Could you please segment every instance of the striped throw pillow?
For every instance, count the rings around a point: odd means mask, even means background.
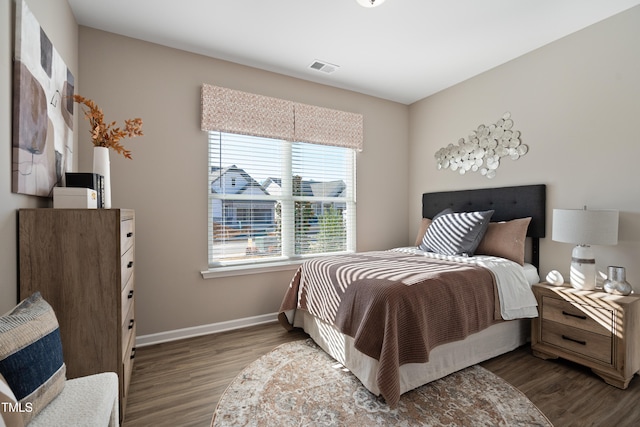
[[[456,255],[473,256],[475,251],[484,235],[494,212],[493,210],[479,212],[470,212],[450,213],[439,216],[435,218],[425,234],[421,248],[426,251],[433,252],[445,255]]]
[[[63,360],[62,347],[58,322],[52,307],[41,297],[40,293],[36,293],[24,300],[11,311],[0,318],[0,373],[4,378],[18,401],[23,420],[26,424],[62,391],[65,383],[66,367]]]
[[[437,214],[431,219],[423,218],[420,228],[418,236],[416,241],[416,245],[420,249],[424,251],[428,251],[428,248],[424,244],[424,239],[426,232],[433,221],[439,217],[448,214],[453,213],[453,210],[450,208],[446,208]]]

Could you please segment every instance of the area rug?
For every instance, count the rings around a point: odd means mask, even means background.
[[[370,393],[354,375],[320,349],[310,338],[281,345],[248,366],[232,382],[222,396],[213,415],[212,427],[243,426],[446,426],[553,426],[550,422],[523,393],[489,371],[477,365],[463,370],[404,394],[396,408],[390,408],[383,399]]]

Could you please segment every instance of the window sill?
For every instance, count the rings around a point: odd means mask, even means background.
[[[294,261],[288,261],[265,263],[261,264],[218,267],[207,270],[201,271],[202,279],[211,279],[246,275],[267,273],[281,271],[296,270],[303,261],[304,260],[296,260]]]

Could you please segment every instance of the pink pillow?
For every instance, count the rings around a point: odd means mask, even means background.
[[[503,222],[496,222],[490,223],[484,236],[475,252],[476,255],[487,255],[500,257],[508,259],[523,265],[525,252],[525,241],[528,228],[531,218],[529,217]]]
[[[431,219],[427,218],[423,218],[421,222],[421,223],[417,237],[416,236],[415,246],[420,246],[427,230],[432,221]]]

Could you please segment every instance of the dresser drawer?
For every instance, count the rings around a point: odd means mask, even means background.
[[[123,317],[123,322],[121,330],[122,348],[122,356],[124,357],[127,351],[125,346],[130,342],[132,336],[135,337],[135,326],[134,309],[133,304],[124,319]]]
[[[575,353],[581,356],[585,356],[608,364],[612,364],[612,347],[613,337],[604,335],[546,320],[542,320],[541,341]]]
[[[541,316],[543,320],[548,320],[569,326],[609,337],[613,334],[614,328],[614,311],[590,305],[574,303],[546,296],[542,297],[542,311]]]
[[[125,350],[122,361],[123,365],[124,378],[122,380],[122,397],[124,401],[128,395],[128,391],[135,354],[135,326],[134,324],[133,332],[128,343],[123,343],[123,347],[124,345],[126,350]]]
[[[127,314],[133,306],[134,302],[134,278],[135,277],[131,276],[127,284],[123,290],[121,294],[121,312],[122,320],[126,318]]]
[[[134,240],[134,219],[127,219],[120,222],[120,230],[121,232],[120,237],[120,241],[121,255],[123,254],[132,247]]]
[[[121,258],[121,286],[124,288],[128,283],[133,273],[134,267],[134,251],[132,247],[131,249],[124,254]]]

